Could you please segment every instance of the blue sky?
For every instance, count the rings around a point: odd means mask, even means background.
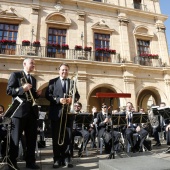
[[[168,17],[168,18],[165,23],[166,29],[166,35],[168,44],[169,54],[170,56],[170,9],[169,11],[170,7],[170,0],[160,0],[160,3],[161,13],[167,15]]]

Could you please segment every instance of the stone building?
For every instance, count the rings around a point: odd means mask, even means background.
[[[43,89],[42,97],[37,101],[45,111],[48,107],[48,102],[44,97],[44,93],[50,79],[58,76],[58,67],[61,62],[67,62],[70,66],[70,78],[78,73],[78,80],[77,85],[81,97],[80,101],[83,105],[83,111],[90,111],[93,104],[100,110],[101,103],[106,102],[113,109],[124,106],[128,100],[133,103],[136,110],[142,107],[146,109],[153,103],[157,105],[162,101],[170,105],[170,75],[168,51],[164,23],[168,17],[162,14],[160,10],[160,5],[158,0],[59,0],[16,0],[0,0],[0,95],[0,103],[4,105],[6,110],[11,101],[11,97],[6,95],[6,86],[11,72],[21,70],[23,59],[27,57],[33,57],[36,62],[36,70],[34,74],[38,81],[38,89]],[[114,97],[106,98],[97,98],[95,93],[130,93],[132,98],[118,98]]]

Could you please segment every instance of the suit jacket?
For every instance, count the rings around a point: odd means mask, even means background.
[[[17,96],[23,100],[23,102],[16,112],[15,113],[14,117],[16,117],[20,118],[29,114],[32,112],[32,102],[30,102],[28,101],[25,93],[22,87],[22,83],[21,80],[23,77],[23,72],[25,76],[26,76],[24,72],[22,71],[18,72],[13,72],[10,77],[8,82],[7,89],[7,94],[12,96],[13,101]],[[32,75],[31,77],[32,81],[31,85],[32,84],[31,92],[34,98],[38,98],[36,91],[36,80]]]
[[[97,119],[98,129],[98,136],[101,137],[102,137],[103,134],[106,129],[107,124],[102,122],[105,120],[105,116],[101,113],[103,112],[99,112],[97,115]]]
[[[49,84],[46,90],[45,97],[46,95],[46,99],[50,101],[49,116],[50,119],[55,121],[59,119],[61,114],[63,105],[60,102],[60,98],[63,98],[64,96],[64,94],[61,82],[60,77],[56,77],[58,78],[55,78],[49,81]],[[79,100],[80,96],[76,88],[75,99],[76,101]],[[69,89],[70,87],[70,79],[68,79],[68,91],[71,89]]]

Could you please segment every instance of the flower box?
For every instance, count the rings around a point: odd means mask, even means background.
[[[82,50],[82,46],[76,45],[75,48],[75,50],[80,51]]]
[[[144,58],[153,59],[158,59],[159,57],[159,55],[157,54],[150,54],[142,53],[144,54],[140,54],[139,56]]]
[[[69,48],[70,47],[66,44],[62,44],[62,46],[61,46],[63,50],[68,50]]]
[[[8,40],[8,45],[16,45],[16,40]]]
[[[22,46],[30,46],[30,41],[28,40],[23,40],[22,42]]]
[[[116,50],[109,49],[108,52],[111,54],[116,54]]]
[[[0,40],[0,44],[3,45],[16,45],[16,40],[10,40],[2,39],[4,40]]]
[[[33,43],[33,47],[40,47],[40,42],[38,41],[34,41]]]
[[[104,48],[98,48],[94,49],[97,50],[95,51],[101,53],[106,51],[106,49]]]
[[[86,47],[85,46],[84,51],[91,51],[92,47]]]

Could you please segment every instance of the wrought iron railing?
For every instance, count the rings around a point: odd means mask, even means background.
[[[139,64],[145,66],[161,67],[163,66],[162,63],[161,59],[159,58],[145,57],[138,56],[134,57],[134,62],[135,64]]]
[[[40,46],[35,46],[31,45],[27,46],[23,46],[19,44],[13,45],[8,45],[0,44],[0,54],[14,55],[33,56],[43,57],[54,58],[68,59],[75,60],[83,60],[96,61],[103,62],[120,63],[120,55],[116,53],[117,54],[112,54],[108,52],[104,51],[99,52],[95,51],[86,51],[83,49],[78,50],[72,49],[58,49],[54,47]]]

